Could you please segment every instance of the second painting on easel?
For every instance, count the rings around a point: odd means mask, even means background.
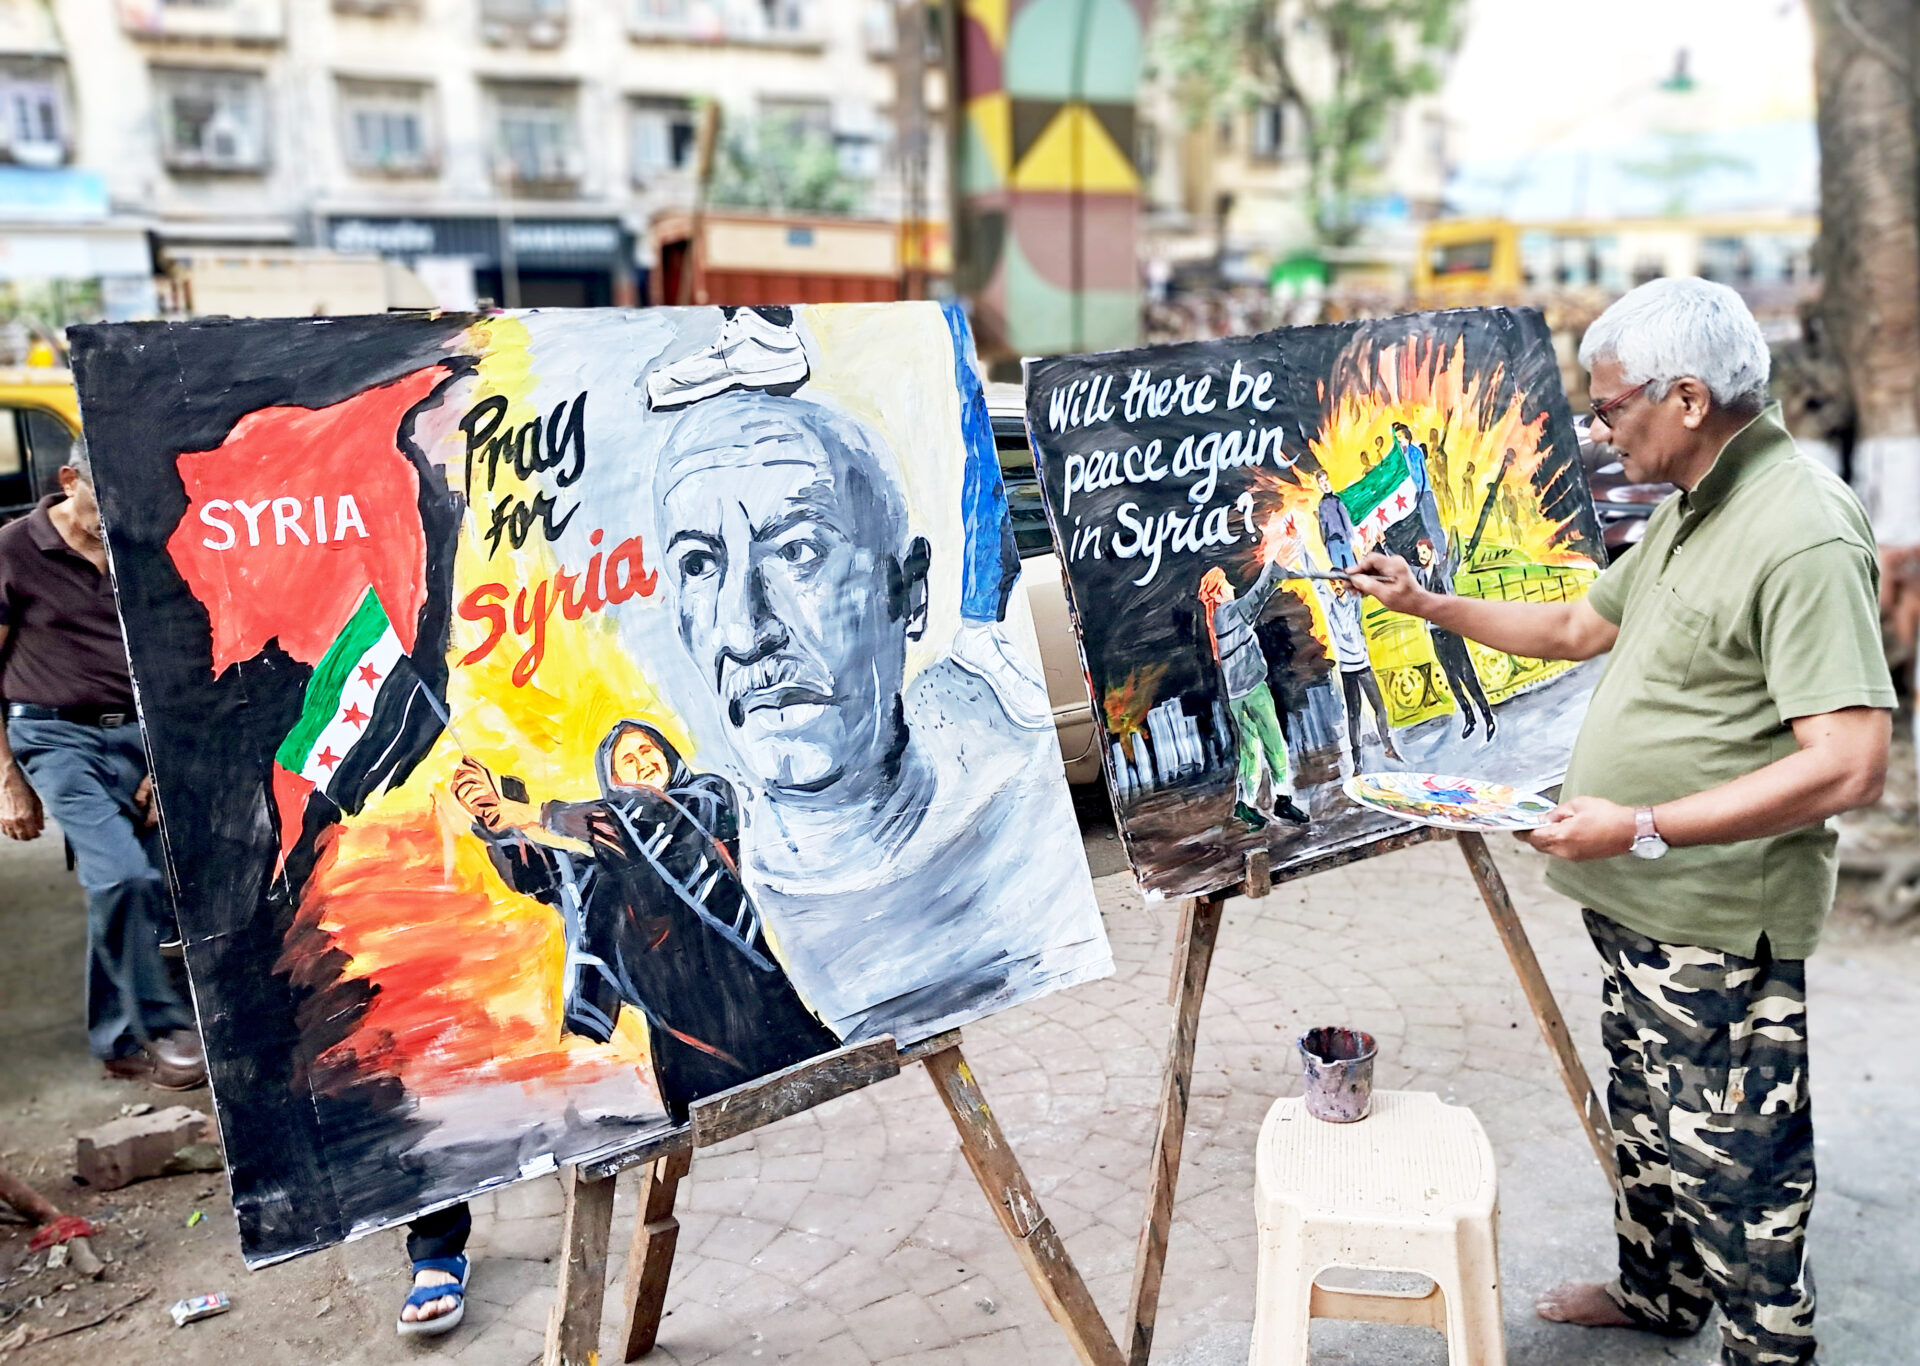
[[[1451,774],[1533,790],[1559,780],[1600,661],[1577,666],[1501,654],[1383,607],[1348,586],[1343,573],[1373,550],[1404,556],[1428,590],[1491,599],[1564,602],[1583,595],[1606,561],[1547,327],[1533,311],[1483,308],[1029,363],[1027,414],[1104,743],[1104,763],[1133,868],[1147,891],[1199,895],[1240,880],[1246,853],[1268,850],[1276,874],[1356,849],[1407,827],[1348,798],[1346,780],[1377,773]]]

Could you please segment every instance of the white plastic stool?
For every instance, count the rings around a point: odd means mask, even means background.
[[[1307,1366],[1311,1318],[1352,1319],[1437,1328],[1447,1335],[1450,1366],[1505,1366],[1497,1254],[1497,1184],[1493,1153],[1473,1112],[1426,1093],[1375,1091],[1369,1118],[1349,1124],[1326,1123],[1310,1116],[1300,1098],[1282,1098],[1270,1108],[1259,1137],[1256,1167],[1256,1203],[1260,1240],[1251,1366]],[[1418,1274],[1436,1283],[1425,1295],[1332,1289],[1315,1283],[1321,1273],[1333,1267]]]

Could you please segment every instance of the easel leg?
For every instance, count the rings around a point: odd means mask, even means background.
[[[643,1178],[628,1259],[624,1289],[625,1317],[622,1360],[630,1364],[651,1351],[656,1342],[680,1226],[672,1213],[678,1184],[690,1169],[691,1151],[684,1151],[661,1158],[648,1165]]]
[[[1483,835],[1464,831],[1455,837],[1486,905],[1538,1025],[1554,1057],[1562,1081],[1581,1118],[1598,1161],[1617,1195],[1619,1188],[1611,1126],[1579,1056]]]
[[[562,1239],[563,1256],[542,1359],[543,1366],[592,1366],[597,1360],[615,1188],[614,1179],[588,1180],[580,1177],[575,1166],[561,1168],[565,1199]]]
[[[1146,1210],[1136,1257],[1136,1271],[1132,1294],[1128,1354],[1129,1366],[1147,1366],[1153,1338],[1188,1111],[1190,1083],[1200,1011],[1226,897],[1219,894],[1188,900],[1182,907],[1180,936],[1175,947],[1171,1000],[1175,1007],[1160,1100],[1159,1123]]]
[[[1065,1332],[1084,1366],[1120,1366],[1124,1360],[1081,1277],[1049,1219],[1045,1215],[957,1045],[928,1055],[923,1061],[959,1134],[962,1151],[1044,1303]]]

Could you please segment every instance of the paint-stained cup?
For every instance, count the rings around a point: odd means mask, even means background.
[[[1375,1038],[1366,1032],[1335,1026],[1310,1028],[1297,1042],[1303,1059],[1305,1081],[1304,1098],[1308,1112],[1316,1118],[1332,1123],[1347,1123],[1364,1119],[1370,1111],[1373,1066],[1377,1050]]]

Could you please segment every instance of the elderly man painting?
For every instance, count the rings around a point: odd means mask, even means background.
[[[928,540],[913,533],[902,478],[888,445],[872,428],[830,403],[749,389],[698,400],[677,416],[658,456],[655,482],[665,566],[680,642],[718,705],[721,729],[743,778],[742,874],[797,989],[840,1038],[921,1037],[1039,984],[1076,981],[1106,961],[1095,924],[1086,924],[1075,953],[1048,947],[1074,940],[1057,918],[1086,905],[1084,865],[1072,849],[1047,847],[1072,833],[1044,816],[1058,797],[1059,768],[1050,721],[1031,673],[995,651],[954,651],[910,675],[907,646],[927,633],[939,584]]]
[[[1826,819],[1879,798],[1895,701],[1878,634],[1874,537],[1846,486],[1797,451],[1765,395],[1770,362],[1762,334],[1738,296],[1725,287],[1691,279],[1653,281],[1620,299],[1586,333],[1580,360],[1590,368],[1596,435],[1617,445],[1634,482],[1672,481],[1681,490],[1658,509],[1640,546],[1600,577],[1584,601],[1557,605],[1482,601],[1424,591],[1403,561],[1371,555],[1353,580],[1388,605],[1513,654],[1577,660],[1612,651],[1571,758],[1560,805],[1530,841],[1553,857],[1549,883],[1580,902],[1604,968],[1603,1031],[1611,1062],[1609,1101],[1624,1192],[1617,1208],[1618,1276],[1606,1285],[1571,1283],[1548,1293],[1537,1308],[1549,1320],[1691,1335],[1718,1305],[1725,1363],[1802,1363],[1815,1359],[1813,1286],[1804,1241],[1815,1183],[1803,971],[1835,892],[1835,836]]]

